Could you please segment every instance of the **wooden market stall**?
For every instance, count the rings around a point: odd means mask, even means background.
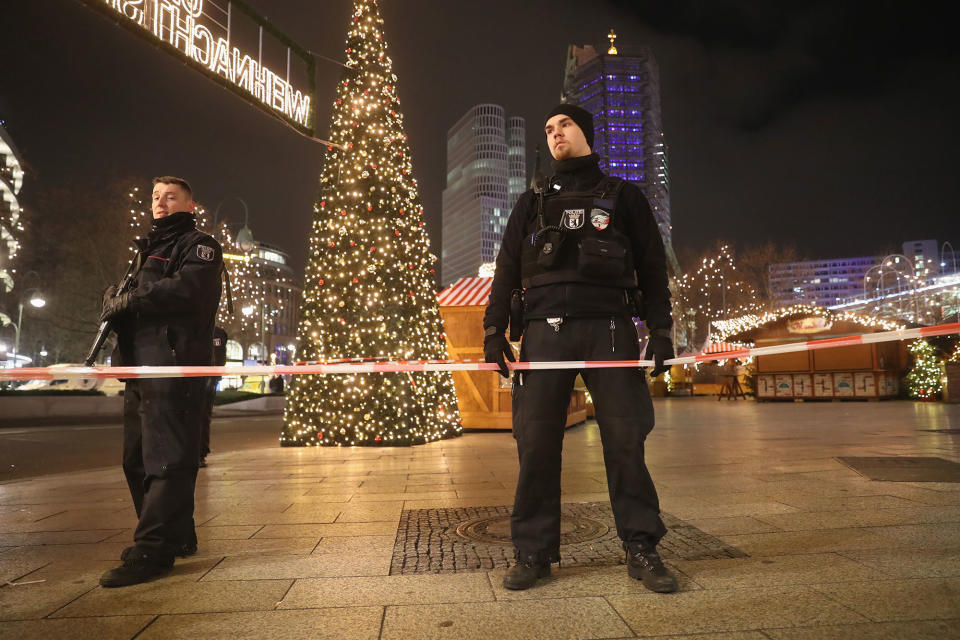
[[[483,361],[483,317],[490,292],[491,278],[476,277],[459,279],[438,294],[438,301],[445,326],[447,345],[451,357],[458,360],[474,360]],[[467,430],[510,429],[512,420],[511,381],[504,378],[494,371],[453,372],[463,428]],[[583,390],[575,390],[571,396],[566,426],[571,426],[587,420],[585,396]],[[514,344],[514,351],[518,351],[520,345]]]
[[[883,342],[756,357],[755,370],[756,397],[758,401],[804,399],[863,399],[872,400],[896,397],[900,379],[907,362],[906,345],[901,342]],[[821,308],[803,307],[766,315],[767,321],[724,336],[725,341],[739,343],[751,343],[758,347],[843,337],[890,330],[900,327],[894,322],[847,313],[833,313]]]

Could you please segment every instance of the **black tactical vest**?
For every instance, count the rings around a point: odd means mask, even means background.
[[[606,176],[592,191],[568,191],[550,192],[538,187],[537,204],[538,217],[537,230],[526,238],[521,253],[521,283],[524,289],[560,283],[585,283],[599,286],[631,289],[637,286],[630,239],[612,226],[616,200],[622,185],[622,179]]]

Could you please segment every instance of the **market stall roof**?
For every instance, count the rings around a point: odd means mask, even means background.
[[[825,308],[806,305],[793,305],[760,314],[749,314],[736,318],[714,321],[712,325],[715,331],[714,339],[720,342],[729,342],[744,344],[744,334],[748,334],[762,327],[787,319],[799,317],[810,318],[822,318],[825,324],[840,322],[854,323],[873,330],[886,331],[906,328],[902,322],[873,316],[846,312],[833,311]]]
[[[488,277],[465,277],[456,281],[438,294],[438,302],[440,306],[485,306],[490,293],[493,278]]]

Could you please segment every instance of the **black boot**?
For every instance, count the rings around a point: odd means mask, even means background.
[[[135,549],[134,552],[127,553],[122,565],[107,571],[100,577],[100,584],[104,587],[120,587],[143,583],[165,575],[170,572],[173,566],[173,557],[162,557]]]
[[[176,557],[184,558],[196,554],[197,550],[197,543],[184,543],[178,547],[175,553]],[[136,549],[136,545],[127,547],[121,552],[120,559],[125,561]]]
[[[679,587],[676,578],[663,564],[662,560],[655,547],[644,545],[632,544],[625,545],[628,574],[631,578],[641,580],[646,588],[654,592],[663,593],[675,592]]]
[[[540,563],[534,562],[518,561],[515,565],[508,570],[503,579],[503,586],[508,589],[515,590],[524,590],[534,586],[539,578],[547,577],[551,575],[550,563]]]

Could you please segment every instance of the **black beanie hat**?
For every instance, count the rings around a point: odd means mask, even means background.
[[[587,143],[592,149],[594,144],[594,134],[593,117],[590,113],[581,107],[569,104],[560,104],[555,107],[546,115],[545,122],[551,118],[559,114],[563,114],[568,116],[577,124],[584,134]]]

